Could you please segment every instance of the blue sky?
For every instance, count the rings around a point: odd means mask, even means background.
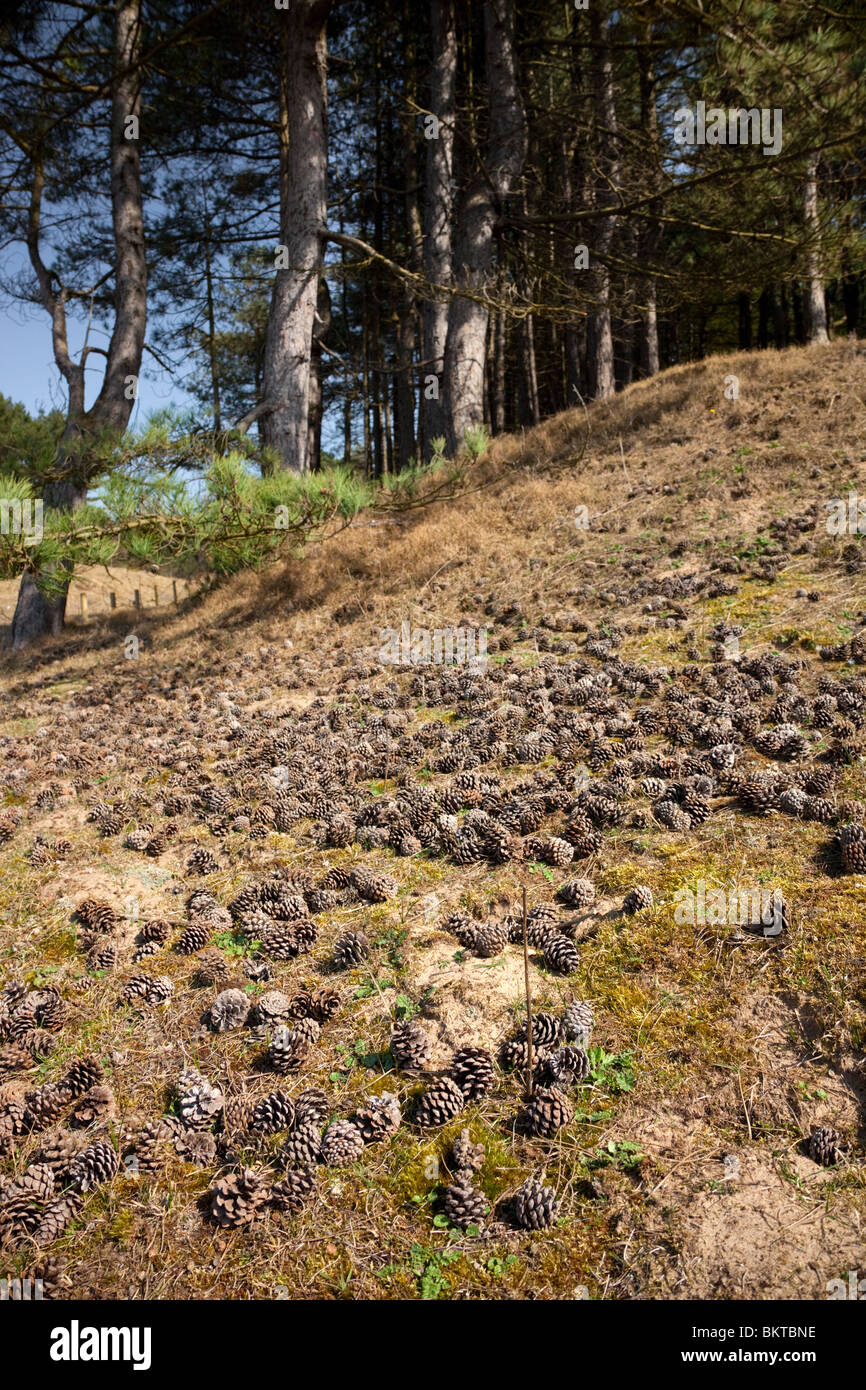
[[[49,315],[28,306],[3,304],[0,308],[0,394],[22,403],[32,412],[57,406],[65,410],[66,398],[65,386],[53,362]],[[172,403],[181,409],[193,403],[186,393],[146,354],[139,386],[139,397],[131,426],[140,425],[149,414]],[[87,404],[91,402],[100,384],[102,359],[94,355],[88,374]],[[70,347],[76,358],[83,342],[84,325],[72,320],[69,327]]]

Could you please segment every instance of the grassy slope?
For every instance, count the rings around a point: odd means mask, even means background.
[[[549,1234],[453,1239],[433,1223],[437,1188],[429,1175],[460,1123],[427,1138],[408,1128],[347,1171],[321,1170],[318,1201],[297,1219],[269,1219],[248,1232],[215,1233],[197,1204],[213,1174],[173,1159],[156,1179],[122,1177],[90,1197],[81,1220],[58,1244],[73,1292],[86,1296],[270,1297],[281,1284],[295,1297],[572,1297],[580,1285],[604,1297],[822,1297],[827,1279],[862,1265],[863,1163],[823,1171],[801,1154],[812,1125],[833,1123],[863,1147],[866,959],[860,879],[829,874],[822,853],[831,832],[778,814],[759,820],[722,801],[706,824],[682,836],[654,825],[609,830],[591,874],[600,897],[617,901],[637,881],[652,887],[657,907],[632,919],[599,914],[577,980],[564,982],[533,964],[536,1005],[591,997],[599,1022],[594,1041],[618,1059],[580,1099],[580,1117],[552,1142],[514,1139],[515,1085],[467,1112],[472,1135],[488,1146],[482,1186],[493,1201],[543,1169],[562,1197],[560,1224]],[[336,697],[345,654],[378,647],[380,627],[482,621],[489,604],[521,603],[530,626],[574,612],[591,628],[612,621],[626,626],[620,656],[677,670],[720,619],[744,625],[743,650],[783,649],[808,661],[805,689],[845,668],[817,660],[815,645],[848,637],[858,628],[866,584],[841,559],[852,538],[825,535],[823,502],[866,487],[864,359],[845,344],[824,349],[712,359],[633,387],[609,405],[568,413],[520,439],[498,440],[476,474],[483,488],[456,504],[351,528],[304,560],[237,583],[181,614],[117,615],[107,624],[2,672],[6,766],[28,771],[26,824],[0,854],[0,973],[48,971],[74,1003],[73,981],[83,972],[69,913],[86,891],[140,899],[143,915],[166,913],[170,890],[190,891],[183,869],[192,842],[213,843],[204,828],[183,824],[180,840],[155,864],[84,824],[85,804],[143,781],[153,791],[160,774],[129,763],[123,748],[89,773],[90,788],[49,814],[31,809],[39,782],[64,778],[47,757],[64,743],[55,717],[90,686],[99,744],[107,750],[118,726],[157,705],[181,725],[230,687],[249,710],[291,710]],[[354,1066],[334,1081],[344,1047],[368,1055],[385,1049],[396,994],[420,1000],[443,1058],[461,1030],[495,1047],[521,994],[513,947],[497,965],[455,957],[455,942],[435,926],[450,908],[516,898],[525,882],[532,902],[550,898],[552,886],[542,872],[365,854],[356,849],[328,852],[329,863],[369,858],[399,879],[396,901],[323,915],[321,943],[312,956],[278,969],[276,984],[299,986],[327,971],[328,947],[343,927],[362,923],[377,941],[372,962],[349,977],[347,1007],[327,1030],[303,1084],[321,1080],[345,1109],[356,1092],[382,1088],[381,1068]],[[164,1011],[139,1015],[115,1008],[116,980],[100,980],[79,1003],[42,1075],[50,1080],[71,1054],[94,1049],[106,1061],[123,1120],[160,1114],[185,1059],[271,1089],[274,1079],[254,1074],[258,1050],[240,1035],[200,1035],[203,993],[190,985],[190,961],[165,951],[158,968],[176,979],[176,996]],[[781,886],[794,912],[784,940],[732,939],[731,929],[677,925],[672,895],[700,878],[726,886],[760,880]],[[640,575],[683,574],[737,555],[743,562],[736,595],[647,611],[618,597]],[[318,869],[322,856],[303,822],[294,836],[219,841],[226,869],[207,884],[222,900],[275,856]],[[817,528],[796,534],[774,581],[763,577],[771,524],[816,508]],[[34,869],[25,854],[35,832],[68,835],[74,851],[61,865]],[[865,797],[863,765],[846,768],[840,791]],[[138,663],[123,660],[123,635],[134,630],[143,640]],[[514,648],[519,664],[539,660],[531,635]],[[724,377],[739,376],[739,401],[724,400]],[[575,506],[589,508],[590,531],[575,528]],[[739,1160],[739,1177],[726,1180],[724,1154]]]

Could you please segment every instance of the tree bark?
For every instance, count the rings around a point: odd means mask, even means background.
[[[652,189],[660,190],[663,176],[656,96],[657,78],[652,49],[652,20],[645,24],[644,36],[645,42],[637,45],[641,110],[641,126],[647,134],[649,149],[649,178]],[[644,281],[643,304],[640,314],[639,368],[642,377],[648,377],[658,373],[660,367],[657,307],[657,286],[655,277],[651,274]],[[664,225],[656,219],[648,221],[639,238],[640,257],[643,264],[653,266],[661,248]]]
[[[617,154],[617,124],[611,55],[607,41],[608,17],[600,15],[597,6],[591,10],[591,34],[593,45],[594,96],[596,111],[596,154],[599,170],[596,192],[602,204],[609,204],[618,185],[619,165]],[[604,400],[615,393],[615,373],[610,301],[611,297],[611,278],[606,259],[611,249],[616,226],[616,215],[612,214],[599,219],[595,245],[597,258],[593,287],[596,308],[590,317],[588,332],[593,370],[593,396]]]
[[[141,25],[140,0],[119,0],[114,27],[109,154],[114,262],[114,319],[101,388],[92,408],[85,410],[85,366],[90,349],[85,345],[76,363],[67,348],[66,290],[55,291],[51,272],[41,258],[40,225],[44,179],[41,151],[35,153],[28,230],[28,253],[38,281],[40,303],[51,316],[54,359],[68,387],[67,421],[51,480],[45,486],[42,499],[46,508],[72,512],[86,502],[89,480],[100,461],[89,457],[89,444],[96,435],[121,434],[128,424],[136,397],[146,328],[147,280],[138,130],[141,114]],[[63,627],[71,570],[59,574],[60,593],[42,593],[35,574],[27,570],[22,577],[11,632],[12,650],[21,650],[43,635],[57,635]]]
[[[807,242],[806,324],[807,339],[809,343],[829,343],[821,248],[821,232],[818,197],[818,161],[816,156],[809,162],[804,190],[804,219]]]
[[[740,350],[752,350],[751,306],[749,292],[739,292],[737,297],[738,311],[738,342]]]
[[[437,138],[427,139],[426,184],[424,210],[424,269],[428,281],[435,285],[450,286],[452,278],[453,161],[456,107],[457,42],[454,0],[431,0],[431,23],[433,50],[430,89],[430,113],[438,123]],[[446,434],[443,372],[449,313],[447,300],[427,299],[422,317],[423,355],[422,380],[432,375],[438,378],[438,396],[431,399],[423,390],[421,405],[421,461],[427,463],[433,454],[432,440]]]
[[[517,79],[512,0],[487,0],[484,6],[486,67],[489,109],[489,138],[485,166],[471,180],[462,200],[455,241],[455,284],[468,293],[451,300],[444,364],[447,448],[452,455],[460,448],[467,431],[484,423],[484,386],[488,307],[471,296],[490,288],[492,281],[495,226],[500,209],[523,169],[527,142],[525,117]]]
[[[284,154],[284,186],[280,214],[280,242],[287,252],[287,266],[277,269],[269,312],[264,359],[264,395],[279,403],[263,420],[263,442],[276,451],[282,468],[304,474],[309,468],[309,425],[311,358],[319,279],[323,262],[327,183],[327,163],[326,24],[334,0],[295,0],[287,11],[281,11],[284,27],[284,97],[288,147]]]

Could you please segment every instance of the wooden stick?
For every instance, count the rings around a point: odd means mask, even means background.
[[[531,1098],[533,1091],[533,1039],[529,963],[527,917],[527,906],[526,887],[524,883],[522,893],[523,925],[523,944],[527,1023],[527,1040],[528,1044],[527,1065],[527,1092]]]

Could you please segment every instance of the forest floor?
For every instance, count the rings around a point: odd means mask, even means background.
[[[355,524],[297,559],[173,609],[121,610],[0,667],[0,987],[0,1145],[0,1275],[46,1266],[54,1296],[92,1298],[825,1299],[829,1280],[866,1267],[866,852],[840,857],[837,832],[865,818],[866,548],[859,534],[827,534],[828,505],[866,488],[866,350],[848,343],[818,349],[742,354],[683,367],[490,446],[461,500]],[[497,1056],[525,1015],[523,952],[515,943],[486,958],[454,938],[455,912],[480,924],[520,915],[522,889],[578,947],[579,965],[568,975],[550,969],[540,929],[530,953],[532,1008],[558,1018],[574,999],[593,1006],[587,1077],[568,1090],[569,1122],[544,1138],[522,1130],[523,1080],[496,1064],[493,1085],[436,1128],[415,1123],[417,1099],[468,1045]],[[249,1224],[220,1227],[211,1214],[213,1184],[248,1167],[250,1195],[285,1179],[286,1126],[265,1134],[244,1102],[322,1088],[330,1117],[350,1117],[383,1090],[398,1095],[404,1123],[341,1166],[318,1162],[305,1203],[293,1214],[249,1195]],[[326,985],[341,999],[295,1073],[276,1074],[267,1061],[273,1028],[255,1005],[274,990],[290,997]],[[382,631],[488,626],[487,670],[382,665]],[[779,889],[788,911],[778,936],[740,920],[683,921],[678,902],[710,889]],[[461,1231],[443,1208],[461,1129],[486,1151],[475,1181],[490,1211]],[[315,928],[310,950],[285,959],[272,947],[294,924],[267,916],[272,872],[302,897]],[[192,1063],[226,1100],[197,1145],[179,1125],[178,1077]],[[512,1198],[528,1177],[555,1189],[558,1206],[547,1230],[520,1230]],[[433,1049],[419,1072],[398,1069],[388,1045],[395,1020],[421,1024]],[[238,986],[254,1010],[243,1026],[214,1032],[208,1009],[226,986]],[[208,925],[198,945],[223,959],[204,985],[199,958],[174,949],[191,918]],[[85,1102],[58,1083],[82,1057],[96,1057],[103,1077]],[[809,1137],[819,1125],[837,1130],[842,1150],[829,1167],[810,1158]],[[556,895],[574,877],[592,881],[595,901],[573,912]],[[353,967],[333,947],[348,930],[366,935],[370,953]],[[111,906],[100,941],[76,913],[92,899]],[[134,961],[144,921],[170,924],[157,950]],[[77,1167],[67,1151],[103,1141],[119,1155],[116,1173],[102,1151]],[[622,901],[638,884],[652,890],[652,905],[627,914]],[[139,975],[166,982],[152,1000],[123,988]],[[489,853],[491,820],[508,830],[505,863]],[[385,901],[370,903],[364,868],[375,870]],[[570,841],[576,857],[559,866],[550,839]],[[739,377],[739,399],[724,397],[729,375]]]

